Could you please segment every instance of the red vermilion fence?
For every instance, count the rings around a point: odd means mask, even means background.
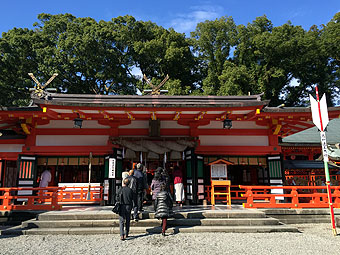
[[[102,200],[103,190],[103,186],[90,186],[90,192],[88,192],[88,187],[74,187],[70,188],[64,187],[56,187],[34,188],[17,188],[13,187],[9,188],[0,188],[0,211],[27,210],[44,210],[48,211],[53,210],[61,210],[62,204],[73,203],[98,203]]]
[[[244,200],[246,199],[241,195],[245,193],[245,192],[246,191],[238,186],[240,185],[231,185],[231,201]],[[205,187],[205,199],[210,202],[211,200],[211,187],[212,186],[208,185],[206,186]],[[226,196],[224,195],[215,195],[215,200],[222,200],[222,201],[226,200]],[[222,189],[223,191],[223,188]]]
[[[25,210],[60,210],[62,206],[58,204],[58,187],[33,188],[18,188],[12,187],[10,188],[0,188],[0,211]]]
[[[288,182],[293,179],[298,179],[305,180],[306,184],[308,183],[308,186],[317,186],[320,181],[325,178],[325,175],[323,174],[307,173],[305,174],[300,174],[302,175],[294,174],[286,174],[285,177],[287,182]],[[339,183],[340,181],[340,175],[338,174],[332,174],[334,175],[330,175],[331,181],[336,181],[334,182]]]
[[[85,202],[96,203],[102,201],[103,191],[103,186],[91,186],[90,188],[90,192],[88,192],[88,187],[63,187],[58,189],[60,189],[58,193],[58,199],[59,203],[78,203]]]
[[[91,186],[88,193],[88,187],[57,187],[35,188],[0,188],[0,211],[23,210],[60,210],[62,204],[73,203],[99,203],[103,198],[103,186]],[[326,191],[326,186],[259,186],[231,185],[231,201],[247,201],[243,204],[245,208],[328,208],[328,199]],[[340,186],[331,186],[333,199],[333,204],[335,208],[340,208]],[[211,187],[206,185],[205,192],[205,196],[208,201],[211,201],[210,193]],[[216,196],[216,200],[226,199],[222,196]],[[20,193],[31,193],[26,195]]]
[[[245,190],[245,194],[243,196],[247,201],[242,205],[246,208],[329,208],[327,192],[327,186],[284,186],[280,187],[274,186],[248,186],[240,185],[240,188]],[[336,208],[340,208],[340,186],[331,186],[332,194],[333,206]],[[275,194],[280,193],[282,194]]]

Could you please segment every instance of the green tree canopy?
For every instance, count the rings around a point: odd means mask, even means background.
[[[97,21],[91,18],[78,18],[70,14],[51,15],[42,13],[38,17],[38,22],[34,24],[34,29],[14,28],[3,34],[0,40],[0,86],[5,96],[0,97],[0,105],[8,106],[27,105],[30,98],[28,89],[34,85],[27,73],[32,72],[43,84],[55,72],[59,74],[49,87],[56,87],[59,92],[68,93],[121,94],[136,94],[151,87],[137,74],[145,74],[156,86],[167,74],[171,77],[162,89],[167,89],[169,95],[191,94],[196,95],[243,95],[264,93],[264,99],[270,99],[273,106],[283,103],[288,106],[309,105],[308,95],[318,85],[321,93],[326,93],[329,107],[339,100],[340,76],[340,13],[336,14],[325,26],[313,26],[307,31],[300,26],[294,26],[290,21],[276,28],[266,16],[259,17],[247,25],[236,25],[232,17],[225,16],[218,19],[199,23],[189,38],[171,28],[167,29],[149,21],[139,21],[131,16],[116,17],[109,21]]]

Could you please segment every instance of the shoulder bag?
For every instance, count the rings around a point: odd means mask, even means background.
[[[112,212],[118,214],[119,214],[121,205],[121,202],[120,204],[122,194],[121,190],[119,191],[120,195],[119,193],[120,198],[118,202],[118,199],[113,207]]]

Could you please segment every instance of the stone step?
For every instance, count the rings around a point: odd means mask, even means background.
[[[273,226],[204,226],[182,227],[175,227],[169,228],[166,232],[167,234],[186,233],[202,233],[213,232],[236,233],[258,233],[281,232],[300,232],[297,228],[284,225],[277,225]],[[66,235],[66,234],[81,235],[109,234],[119,234],[119,227],[99,227],[91,228],[44,228],[22,229],[14,229],[1,231],[1,235],[57,235],[61,234]],[[148,227],[132,227],[130,230],[130,236],[139,235],[154,234],[161,233],[161,227],[146,228]]]
[[[251,226],[272,225],[278,225],[279,223],[280,222],[276,219],[270,218],[241,218],[243,219],[237,218],[227,218],[219,219],[215,218],[212,218],[208,219],[169,219],[168,221],[168,225],[171,226],[226,226]]]
[[[43,212],[44,211],[0,211],[0,224],[3,225],[9,225],[13,226],[15,225],[19,225],[24,221],[30,220],[31,219],[35,219],[37,215]]]
[[[285,224],[304,224],[313,223],[317,224],[322,223],[331,223],[331,219],[329,218],[319,218],[316,217],[312,218],[296,218],[298,219],[292,218],[285,218],[279,219],[279,221]]]
[[[109,220],[66,220],[60,221],[62,220],[55,221],[51,220],[47,221],[39,220],[33,220],[27,221],[22,223],[22,227],[27,228],[58,228],[77,227],[81,228],[100,227],[119,227],[119,220],[117,219],[113,219]],[[146,227],[160,226],[160,221],[156,219],[149,219],[145,220],[141,220],[137,222],[131,220],[130,224],[131,226]]]
[[[272,209],[260,209],[258,210],[265,212],[266,214],[279,215],[283,215],[281,214],[288,215],[328,215],[331,213],[330,212],[329,208],[314,208],[310,209],[306,208],[302,209],[292,209],[278,208],[274,208]],[[340,215],[340,208],[334,208],[334,213],[338,215]]]
[[[168,219],[168,226],[238,226],[243,225],[247,226],[276,225],[280,223],[277,219],[269,218],[246,218],[240,219],[234,218],[224,219],[220,218],[200,219]],[[27,228],[54,228],[77,227],[119,227],[119,220],[115,219],[110,220],[60,220],[56,221],[30,220],[22,223],[22,227]],[[157,219],[147,219],[136,222],[131,220],[131,226],[146,227],[150,227],[159,226],[161,221]]]
[[[102,220],[106,219],[109,220],[118,219],[119,217],[118,215],[111,212],[112,211],[86,212],[87,213],[81,212],[82,213],[61,211],[59,212],[49,212],[38,215],[38,220]],[[234,210],[236,211],[224,212],[219,211],[213,212],[186,212],[174,213],[174,218],[178,219],[185,218],[191,219],[218,218],[265,218],[266,216],[264,212],[259,211],[255,210],[254,211]],[[143,219],[154,219],[154,212],[144,212],[139,216]]]

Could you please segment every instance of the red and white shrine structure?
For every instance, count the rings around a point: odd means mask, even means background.
[[[232,185],[282,185],[284,180],[284,169],[282,169],[282,150],[279,144],[279,138],[304,130],[313,126],[310,108],[296,107],[268,107],[268,101],[261,101],[261,95],[241,96],[176,96],[154,95],[141,96],[137,95],[84,95],[62,94],[43,92],[41,96],[32,95],[33,105],[28,107],[8,108],[2,107],[0,111],[0,187],[38,187],[41,172],[47,168],[51,168],[52,178],[49,186],[64,187],[87,185],[104,187],[102,199],[109,201],[112,194],[121,183],[121,172],[132,167],[133,163],[142,161],[146,168],[150,183],[153,170],[160,166],[170,167],[175,165],[181,168],[184,173],[187,199],[193,203],[198,203],[207,198],[206,192],[211,182],[210,163],[222,159],[228,162],[228,178]],[[328,108],[330,119],[339,117],[340,107]],[[89,160],[91,160],[91,175],[89,179]]]

